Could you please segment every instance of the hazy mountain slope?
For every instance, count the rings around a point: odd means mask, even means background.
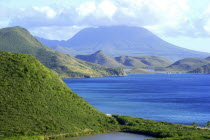
[[[172,64],[172,62],[166,59],[159,56],[141,56],[137,57],[125,56],[121,56],[119,57],[115,57],[115,60],[124,65],[128,67],[133,67],[137,68],[142,67],[165,67],[171,64]]]
[[[200,67],[209,63],[210,63],[210,61],[206,60],[207,59],[197,58],[188,58],[180,60],[169,66],[164,70],[171,71],[190,71]]]
[[[201,74],[210,74],[210,62],[209,64],[205,65],[193,70],[188,72],[188,73]]]
[[[119,57],[115,57],[115,60],[120,63],[124,65],[124,66],[131,67],[145,67],[148,65],[146,64],[145,64],[137,59],[133,58],[135,57],[125,56],[121,56]]]
[[[25,29],[20,27],[10,27],[12,28],[8,28],[0,29],[0,51],[7,51],[15,53],[23,53],[30,54],[34,56],[42,63],[49,68],[55,71],[62,77],[77,77],[75,78],[82,77],[92,77],[109,76],[113,76],[124,75],[124,74],[123,70],[119,69],[113,69],[102,67],[102,66],[89,63],[82,61],[68,55],[58,52],[55,51],[47,47],[42,44],[35,38]]]
[[[119,63],[113,58],[108,56],[101,51],[97,51],[96,53],[89,55],[80,55],[74,56],[77,58],[85,61],[94,63],[109,67],[115,67],[115,68],[119,67],[123,67],[123,65]]]
[[[125,72],[128,74],[155,74],[155,72],[149,71],[145,69],[140,68],[137,68],[133,69],[129,71]]]
[[[39,62],[35,57],[25,54],[16,54],[0,51],[0,99],[0,140],[2,135],[8,136],[17,135],[35,135],[46,134],[82,132],[100,132],[108,130],[118,129],[117,123],[113,118],[109,117],[95,109],[82,98],[72,92],[58,76]]]
[[[143,56],[139,57],[134,57],[134,58],[139,60],[143,63],[149,65],[147,66],[160,67],[164,67],[168,66],[172,64],[172,62],[162,57],[158,56]]]
[[[158,37],[148,30],[144,28],[137,27],[121,26],[111,26],[109,27],[87,28],[82,30],[70,39],[65,42],[57,42],[53,47],[57,45],[66,48],[70,48],[82,54],[91,54],[99,50],[103,51],[110,56],[141,56],[150,55],[161,56],[167,58],[171,60],[177,60],[182,58],[193,57],[201,57],[203,58],[208,56],[210,54],[186,49],[176,46],[165,41]],[[46,39],[44,43],[49,44],[49,43],[53,44],[51,40],[46,41]]]
[[[89,62],[90,62],[102,65],[115,68],[131,68],[148,67],[164,67],[169,65],[173,63],[168,60],[158,56],[145,56],[137,57],[125,56],[115,57],[111,57],[107,55],[102,51],[97,51],[96,53],[89,55],[77,55],[76,58]]]

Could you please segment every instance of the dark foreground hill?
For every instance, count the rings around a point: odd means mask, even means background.
[[[31,55],[21,54],[16,54],[5,52],[0,52],[0,140],[2,136],[25,135],[33,135],[50,134],[63,133],[86,132],[101,132],[109,130],[117,130],[118,128],[117,124],[114,118],[108,117],[94,108],[83,99],[69,89],[56,74],[43,65]]]
[[[205,140],[210,139],[209,133],[209,129],[197,127],[154,121],[125,116],[113,115],[112,117],[108,117],[94,108],[79,96],[71,91],[54,72],[44,66],[33,56],[24,54],[14,54],[6,52],[0,52],[0,132],[0,139],[7,140],[46,140],[50,138],[53,139],[61,133],[64,135],[76,136],[84,134],[90,134],[111,131],[122,131],[143,134],[153,136],[165,140],[185,140],[189,139],[196,140]],[[24,135],[30,135],[28,136],[22,136]]]
[[[125,56],[115,57],[111,57],[107,55],[102,51],[98,51],[93,54],[89,55],[77,55],[76,58],[89,62],[90,62],[114,68],[132,68],[149,67],[164,67],[169,66],[172,62],[164,58],[157,56],[141,56],[137,57]]]
[[[71,78],[97,77],[106,76],[121,76],[125,75],[124,71],[121,69],[115,69],[103,67],[102,66],[86,62],[79,60],[73,57],[56,51],[50,48],[49,48],[41,43],[29,33],[26,29],[19,27],[10,27],[12,28],[8,28],[0,29],[0,51],[7,51],[15,53],[21,53],[30,54],[34,56],[44,65],[58,73],[60,77]]]
[[[99,50],[103,51],[110,56],[146,56],[151,55],[164,57],[170,60],[177,60],[190,57],[200,57],[204,58],[210,55],[210,54],[202,52],[195,51],[179,47],[169,43],[163,40],[148,30],[144,28],[139,27],[119,26],[108,26],[110,27],[87,28],[83,29],[70,39],[66,41],[53,41],[45,39],[37,38],[46,45],[51,47],[57,50],[63,51],[64,53],[68,53],[72,55],[75,54],[91,54]]]

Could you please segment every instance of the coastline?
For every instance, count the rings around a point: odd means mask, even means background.
[[[69,137],[73,137],[91,135],[106,133],[115,132],[125,132],[138,134],[150,136],[157,138],[159,140],[179,140],[183,139],[183,140],[187,139],[194,140],[203,140],[210,139],[210,129],[201,127],[178,124],[170,123],[161,121],[145,120],[147,119],[138,118],[127,116],[113,115],[113,116],[117,121],[119,123],[120,129],[118,130],[113,131],[105,130],[99,132],[95,131],[87,130],[89,131],[83,131],[71,133],[52,134],[50,135],[30,136],[22,136],[4,137],[0,137],[0,139],[5,140],[42,140],[59,139],[63,139]],[[147,139],[150,140],[152,139]]]

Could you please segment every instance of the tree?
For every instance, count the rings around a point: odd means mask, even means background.
[[[207,123],[204,123],[204,128],[208,127],[207,126]]]
[[[210,121],[207,122],[207,127],[210,127]]]
[[[193,126],[196,127],[198,126],[198,123],[194,122],[193,121]]]

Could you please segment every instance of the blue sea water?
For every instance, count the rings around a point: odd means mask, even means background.
[[[126,115],[148,119],[152,120],[165,121],[175,123],[186,124],[190,125],[195,122],[202,124],[210,120],[210,75],[176,74],[142,74],[138,75],[129,75],[125,77],[105,77],[101,78],[79,79],[63,79],[64,82],[75,92],[89,102],[89,103],[102,112],[110,114],[115,114]]]

